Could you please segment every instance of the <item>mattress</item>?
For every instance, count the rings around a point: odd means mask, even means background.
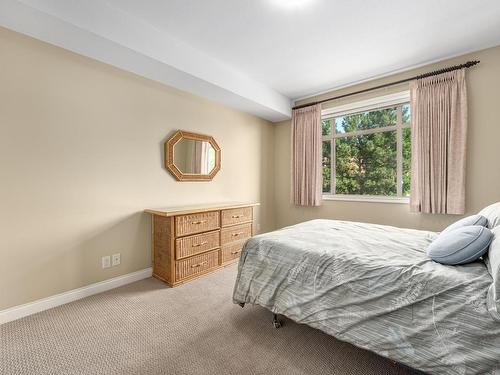
[[[437,233],[363,223],[328,220],[313,220],[269,233],[256,236],[247,241],[242,251],[233,296],[234,303],[256,304],[303,324],[319,329],[339,339],[374,352],[430,374],[479,374],[500,375],[500,323],[490,316],[486,307],[486,295],[492,279],[484,263],[480,261],[461,266],[448,266],[435,263],[426,256],[425,250]]]

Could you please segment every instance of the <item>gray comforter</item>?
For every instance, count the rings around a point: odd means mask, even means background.
[[[461,266],[447,266],[436,263],[427,258],[424,250],[435,237],[436,233],[370,224],[328,220],[314,220],[251,238],[246,244],[241,255],[233,299],[235,303],[247,303],[260,305],[294,320],[319,329],[333,336],[430,374],[483,374],[500,375],[500,323],[491,317],[486,308],[486,294],[492,280],[483,261]]]

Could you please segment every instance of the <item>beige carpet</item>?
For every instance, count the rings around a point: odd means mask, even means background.
[[[271,325],[271,313],[263,308],[247,306],[243,309],[231,303],[231,296],[236,267],[232,266],[208,276],[173,289],[154,279],[145,280],[0,326],[0,374],[79,374],[249,374],[324,374],[333,375],[410,374],[407,371],[376,355],[339,341],[317,330],[286,320],[283,328],[276,330]]]

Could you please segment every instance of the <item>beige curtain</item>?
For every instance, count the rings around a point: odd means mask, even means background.
[[[321,171],[322,165],[321,161],[322,153],[321,114],[321,105],[315,105],[304,108],[294,110],[292,116],[292,203],[296,205],[305,206],[318,206],[321,204],[322,189],[322,175]]]
[[[410,85],[411,102],[412,146],[410,209],[414,212],[441,214],[463,214],[465,210],[465,175],[466,153],[467,115],[467,98],[465,76],[465,70],[463,69],[413,81]]]

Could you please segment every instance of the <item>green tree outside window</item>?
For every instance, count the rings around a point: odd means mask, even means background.
[[[323,148],[323,192],[327,194],[384,196],[395,197],[409,196],[411,151],[410,108],[408,103],[397,106],[331,118],[322,120]]]

